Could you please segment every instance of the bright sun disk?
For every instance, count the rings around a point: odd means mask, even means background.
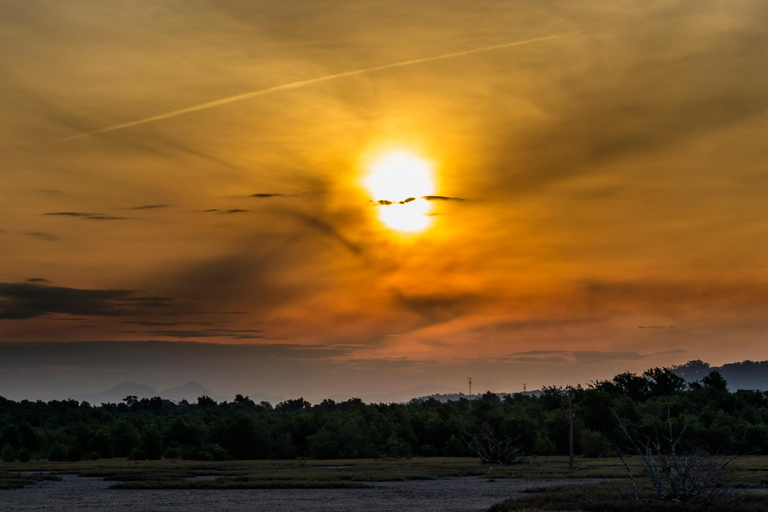
[[[432,205],[423,198],[434,194],[434,186],[431,163],[406,151],[388,153],[373,162],[365,183],[375,201],[380,203],[378,207],[378,216],[381,222],[392,229],[405,232],[413,232],[425,230],[432,223],[432,217],[428,216]]]

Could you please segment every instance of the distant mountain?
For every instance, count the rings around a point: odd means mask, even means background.
[[[431,384],[427,384],[410,389],[360,397],[364,402],[371,403],[390,403],[407,402],[413,399],[426,395],[431,395],[441,393],[453,393],[457,391],[453,387]]]
[[[196,402],[199,397],[203,396],[207,396],[221,402],[222,398],[216,396],[210,391],[201,385],[195,382],[189,382],[189,383],[162,391],[159,395],[161,398],[177,402],[182,400],[186,400],[189,402]]]
[[[444,403],[451,401],[458,401],[462,399],[468,399],[469,396],[460,392],[458,393],[440,394],[436,394],[418,397],[418,400],[425,400],[434,399]],[[543,392],[539,390],[535,390],[533,391],[527,391],[518,393],[528,396],[540,396]],[[506,396],[517,394],[517,393],[497,392],[499,393],[493,393],[503,400]],[[472,399],[475,400],[479,399],[483,393],[473,395]]]
[[[682,365],[674,366],[673,371],[688,382],[699,381],[712,371],[717,370],[728,383],[729,390],[739,390],[737,389],[768,391],[768,361],[747,361],[725,364],[721,366],[712,366],[700,360],[693,360]]]
[[[261,402],[270,402],[273,406],[281,402],[287,401],[285,397],[278,395],[272,395],[265,393],[257,393],[249,395],[249,398],[257,404]]]
[[[372,395],[365,395],[360,398],[367,403],[403,403],[408,402],[414,399],[419,400],[426,400],[433,398],[444,403],[450,401],[458,401],[462,399],[468,399],[468,395],[457,391],[454,387],[431,384],[427,384],[407,390],[404,390]],[[353,397],[347,395],[332,395],[327,397],[337,402],[342,402],[348,400]],[[523,394],[534,396],[541,395],[541,391],[528,391]],[[497,395],[502,398],[515,393],[498,392]],[[481,394],[473,394],[473,399],[478,399]]]
[[[210,391],[198,383],[192,382],[159,392],[155,388],[133,382],[126,382],[118,385],[105,391],[98,393],[84,393],[68,397],[81,402],[85,401],[93,405],[98,405],[108,403],[120,403],[128,396],[135,396],[140,399],[145,398],[159,397],[176,402],[183,400],[194,402],[201,396],[208,396],[218,401],[224,400],[220,397],[217,397]]]
[[[70,396],[70,398],[81,402],[85,401],[92,405],[98,405],[106,403],[121,403],[126,396],[136,396],[139,398],[150,398],[158,395],[157,391],[152,387],[131,382],[127,382],[118,385],[105,391],[98,393],[87,393]]]

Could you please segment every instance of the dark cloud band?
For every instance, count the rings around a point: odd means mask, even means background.
[[[147,308],[165,308],[170,305],[172,299],[164,297],[151,297],[138,295],[135,290],[108,289],[100,290],[47,286],[39,277],[33,282],[9,283],[0,283],[0,320],[16,320],[34,318],[56,313],[80,316],[121,316]]]
[[[72,212],[49,212],[42,215],[49,216],[56,216],[63,217],[78,218],[88,220],[106,221],[111,220],[123,220],[127,217],[114,216],[110,216],[98,213]]]

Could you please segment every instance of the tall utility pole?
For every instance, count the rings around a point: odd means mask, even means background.
[[[574,394],[571,388],[568,393],[569,399],[569,467],[572,471],[574,468],[574,421],[573,402],[573,398]]]
[[[472,377],[468,377],[469,393],[469,408],[471,411],[472,407]]]

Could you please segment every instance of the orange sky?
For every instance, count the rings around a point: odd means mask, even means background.
[[[76,341],[149,340],[320,346],[329,350],[313,360],[356,375],[362,365],[421,364],[410,380],[463,387],[464,370],[496,372],[487,384],[515,391],[522,377],[504,373],[503,364],[521,364],[535,385],[608,377],[614,371],[703,359],[715,363],[767,358],[768,255],[768,113],[768,33],[763,26],[768,7],[762,0],[584,1],[255,1],[66,2],[32,0],[0,2],[0,341]],[[431,227],[405,237],[383,225],[364,181],[374,159],[391,151],[408,151],[432,165],[435,195],[462,200],[429,200]],[[107,132],[83,135],[215,101],[286,85],[290,87]],[[459,55],[455,53],[532,40],[525,44]]]

